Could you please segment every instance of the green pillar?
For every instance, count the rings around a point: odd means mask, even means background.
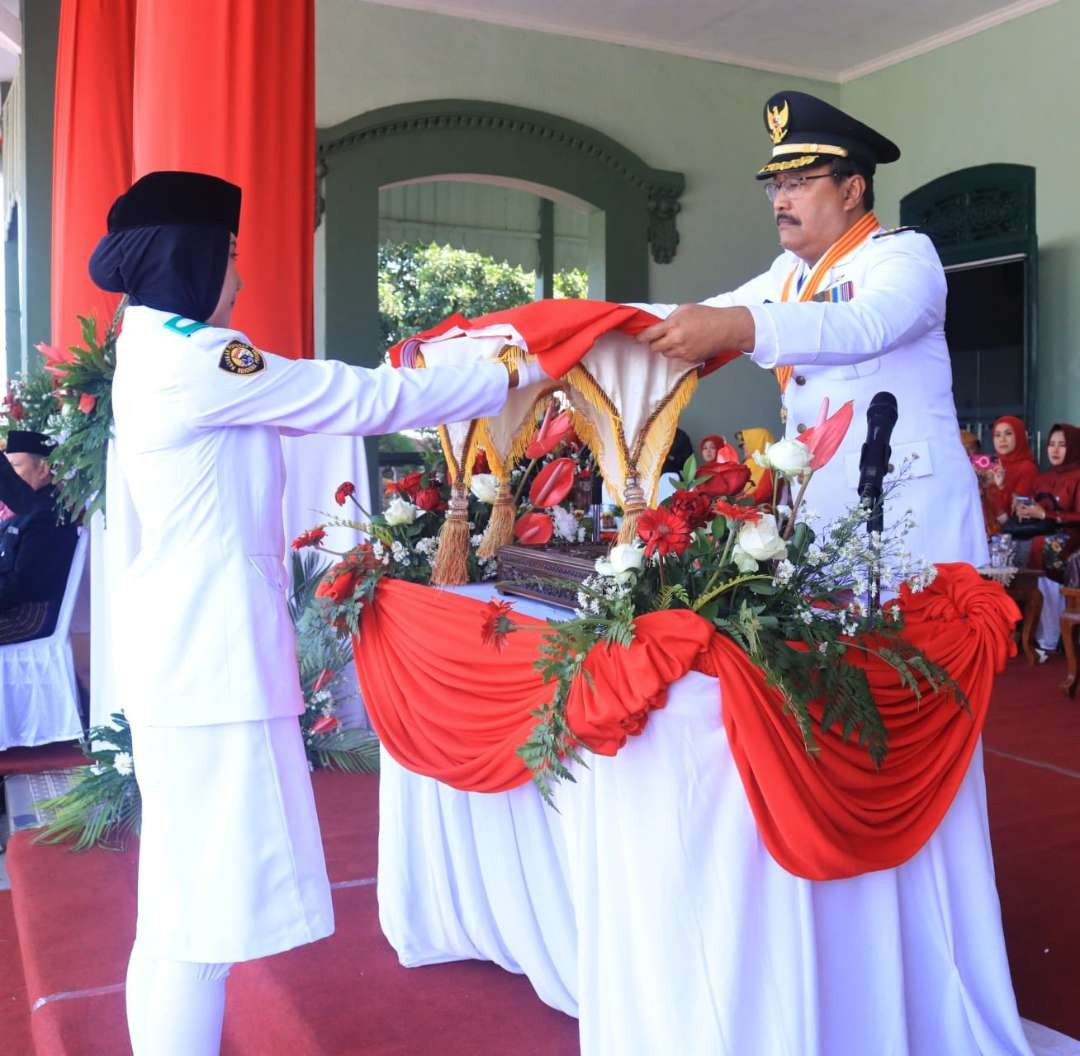
[[[22,310],[20,324],[21,364],[23,369],[35,361],[32,351],[34,344],[51,339],[51,249],[54,101],[60,0],[24,0],[20,5],[23,37],[21,67],[25,172],[18,174],[20,207],[19,224],[21,291]]]

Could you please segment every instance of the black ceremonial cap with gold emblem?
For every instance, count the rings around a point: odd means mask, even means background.
[[[846,158],[861,164],[873,172],[877,164],[893,162],[900,158],[900,150],[894,143],[873,129],[821,99],[798,91],[787,91],[774,94],[766,103],[763,116],[765,126],[773,145],[771,159],[756,173],[756,178],[764,179],[818,165],[828,161]]]

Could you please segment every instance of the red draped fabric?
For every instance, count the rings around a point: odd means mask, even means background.
[[[835,730],[817,734],[818,752],[807,753],[797,726],[747,655],[693,612],[678,609],[638,617],[631,647],[594,647],[584,663],[590,677],[577,679],[567,702],[567,720],[575,735],[596,752],[611,755],[643,728],[651,711],[664,706],[668,685],[695,667],[718,677],[726,734],[762,838],[774,858],[789,872],[819,881],[897,866],[917,852],[938,826],[964,777],[984,721],[993,677],[1014,649],[1010,630],[1020,614],[1003,590],[965,565],[945,565],[928,591],[904,598],[905,637],[951,674],[967,697],[970,711],[924,685],[921,699],[903,686],[885,661],[860,656],[889,733],[889,753],[881,770],[875,769],[864,748],[845,742]],[[480,645],[487,607],[468,598],[387,579],[365,611],[354,652],[365,703],[384,746],[402,766],[466,790],[497,792],[522,784],[530,776],[516,752],[536,722],[531,714],[552,695],[534,668],[542,623],[518,618],[533,629],[510,634],[501,653]]]
[[[312,356],[312,265],[314,218],[314,0],[139,0],[136,26],[133,177],[155,170],[188,169],[217,175],[240,185],[243,191],[238,263],[244,286],[231,325],[246,332],[257,345],[289,357]],[[107,50],[89,57],[96,62],[108,62]]]
[[[110,204],[131,183],[135,0],[63,0],[59,23],[54,120],[52,204],[51,343],[65,348],[82,340],[77,316],[91,314],[98,319],[100,335],[111,319],[120,297],[100,290],[90,281],[87,265],[91,252],[105,229],[105,218]]]
[[[631,335],[637,335],[658,321],[658,317],[645,310],[628,305],[608,302],[570,299],[547,299],[492,313],[470,320],[456,313],[432,328],[389,349],[391,364],[400,367],[402,347],[413,341],[432,339],[456,326],[466,331],[508,323],[524,338],[529,352],[537,356],[544,370],[552,378],[561,377],[581,360],[600,336],[612,330],[620,330]],[[729,350],[719,354],[705,364],[701,372],[704,376],[741,355],[739,351]]]

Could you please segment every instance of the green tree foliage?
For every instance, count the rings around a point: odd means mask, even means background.
[[[535,274],[514,265],[469,251],[435,244],[387,243],[379,247],[378,295],[382,337],[387,347],[435,325],[456,311],[470,318],[528,303],[535,299]],[[587,275],[580,268],[555,274],[555,290],[558,297],[587,297]]]

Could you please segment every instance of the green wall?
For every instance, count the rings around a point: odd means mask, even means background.
[[[778,250],[770,210],[752,174],[770,150],[760,117],[763,100],[783,87],[809,91],[836,103],[896,139],[904,151],[900,162],[879,170],[877,211],[885,224],[897,223],[899,199],[910,190],[955,169],[999,160],[1037,166],[1040,255],[1040,331],[1036,382],[1037,428],[1059,418],[1080,422],[1080,314],[1074,306],[1080,280],[1080,207],[1071,191],[1080,167],[1080,139],[1072,127],[1076,104],[1075,41],[1080,39],[1080,3],[1059,3],[846,85],[809,81],[661,53],[344,0],[319,0],[317,7],[317,123],[325,127],[382,106],[418,100],[449,98],[492,100],[541,110],[584,123],[621,142],[652,166],[682,171],[688,180],[678,224],[682,241],[672,264],[651,266],[651,299],[658,302],[694,301],[731,287],[765,268]],[[769,374],[740,360],[707,379],[683,420],[692,436],[756,424],[777,428],[777,387]]]
[[[894,138],[904,150],[900,162],[878,170],[879,214],[885,224],[897,223],[899,197],[933,178],[958,169],[990,162],[1022,163],[1036,167],[1040,295],[1036,379],[1036,427],[1045,439],[1047,427],[1056,420],[1080,421],[1080,202],[1075,185],[1080,166],[1080,139],[1075,130],[1078,83],[1076,43],[1080,38],[1080,3],[1069,2],[1053,5],[843,86],[840,105]]]
[[[385,105],[442,98],[489,100],[541,110],[589,125],[630,149],[651,166],[682,171],[688,180],[679,221],[681,243],[672,264],[650,266],[651,299],[656,302],[691,302],[730,288],[767,267],[778,250],[769,205],[752,175],[769,154],[770,144],[761,121],[761,103],[781,87],[799,88],[838,101],[841,87],[648,51],[343,0],[321,0],[317,5],[317,124],[322,128]],[[735,363],[707,379],[683,420],[692,436],[756,425],[777,426],[778,394],[772,376],[747,362]]]

